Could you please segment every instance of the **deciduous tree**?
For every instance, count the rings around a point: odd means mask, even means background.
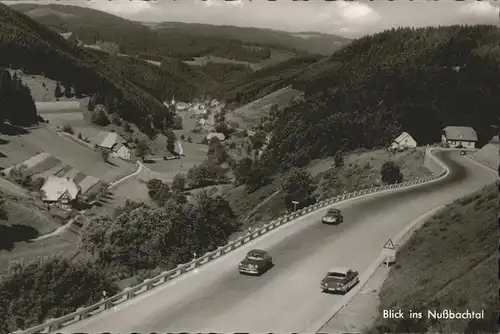
[[[391,161],[387,161],[382,165],[381,170],[381,178],[383,183],[390,184],[399,183],[403,181],[403,176],[400,170],[400,168],[395,162]]]

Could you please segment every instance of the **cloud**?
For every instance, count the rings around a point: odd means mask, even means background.
[[[241,7],[245,6],[243,0],[235,0],[231,1],[219,0],[208,0],[202,1],[204,0],[198,0],[198,2],[207,7],[230,7],[228,8],[235,7]]]
[[[488,2],[482,1],[477,1],[464,4],[459,10],[460,14],[467,16],[484,17],[489,17],[493,16],[498,15],[498,10],[499,2],[496,0]]]
[[[336,2],[337,7],[340,11],[341,17],[346,21],[350,23],[365,24],[370,24],[378,21],[382,18],[375,10],[368,5],[363,3],[357,2]]]
[[[374,25],[382,20],[382,16],[368,4],[357,2],[343,2],[337,2],[323,3],[322,7],[315,10],[321,14],[316,14],[316,18],[313,22],[315,27],[322,31],[326,31],[336,33],[341,33],[344,35],[350,35],[360,33],[358,32],[368,30]]]
[[[145,12],[150,10],[158,3],[146,1],[115,0],[111,1],[87,1],[82,5],[98,10],[121,16],[132,16],[139,15],[143,12]]]

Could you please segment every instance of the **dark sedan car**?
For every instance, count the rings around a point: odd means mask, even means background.
[[[345,267],[337,267],[331,269],[324,277],[321,282],[321,288],[323,292],[331,292],[344,294],[346,293],[357,284],[359,283],[359,276],[358,272]]]
[[[326,224],[338,224],[343,222],[343,217],[340,210],[338,209],[329,209],[326,214],[322,219],[322,222]]]
[[[272,257],[265,251],[259,249],[255,249],[248,252],[245,258],[240,262],[239,267],[239,272],[243,274],[249,274],[260,275],[267,271],[274,265]]]
[[[460,153],[460,155],[466,155],[466,151],[462,150]]]

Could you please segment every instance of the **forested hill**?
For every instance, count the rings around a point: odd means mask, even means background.
[[[71,85],[77,95],[99,93],[103,101],[115,112],[124,119],[137,125],[141,131],[148,135],[153,136],[157,130],[172,123],[172,114],[160,101],[128,80],[120,72],[113,69],[112,64],[106,62],[96,55],[86,50],[68,43],[56,32],[11,9],[7,5],[0,4],[0,67],[18,68],[30,73],[42,74],[53,79]]]
[[[276,48],[281,48],[296,51],[300,53],[309,54],[330,55],[337,50],[351,41],[350,39],[335,35],[316,32],[301,32],[295,33],[262,28],[238,27],[234,26],[202,24],[175,22],[161,22],[163,23],[145,24],[164,36],[171,36],[175,34],[182,36],[187,35],[195,35],[201,38],[216,38],[230,40],[238,40],[245,44],[256,45],[265,45]]]
[[[448,125],[472,126],[478,133],[480,146],[485,143],[495,134],[491,125],[496,124],[500,102],[500,62],[500,30],[493,26],[452,26],[448,27],[411,29],[407,28],[393,29],[357,40],[332,55],[328,61],[328,65],[308,72],[308,76],[294,80],[293,86],[306,92],[304,102],[287,109],[274,119],[274,133],[264,163],[274,163],[282,167],[305,164],[311,159],[335,153],[339,150],[348,150],[360,147],[370,148],[380,145],[386,145],[401,131],[408,131],[420,145],[438,142],[442,128]]]
[[[60,32],[73,32],[86,44],[93,44],[100,40],[117,44],[121,53],[132,55],[139,55],[152,59],[158,57],[166,57],[186,60],[190,60],[194,57],[214,56],[241,61],[256,63],[267,60],[273,57],[273,50],[292,53],[313,53],[330,54],[350,40],[334,35],[305,33],[297,34],[267,29],[209,25],[171,22],[154,24],[145,24],[128,20],[111,14],[85,7],[56,4],[15,4],[11,7],[24,13],[39,22]]]

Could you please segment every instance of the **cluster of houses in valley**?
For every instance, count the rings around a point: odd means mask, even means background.
[[[447,126],[442,131],[441,140],[441,144],[443,147],[454,148],[475,149],[478,138],[476,131],[472,127],[456,126]],[[391,151],[402,151],[411,148],[417,148],[417,141],[407,132],[403,132],[397,137],[396,137],[388,148]]]
[[[164,105],[174,108],[177,113],[182,112],[189,112],[193,113],[192,118],[196,119],[199,126],[206,127],[204,126],[213,127],[215,124],[215,116],[220,113],[221,113],[225,105],[217,100],[216,99],[198,100],[194,100],[193,102],[189,103],[175,101],[175,97],[169,102],[165,101]],[[215,136],[223,142],[226,138],[223,133],[216,133],[212,132],[207,135],[206,139],[209,140]]]
[[[65,210],[69,210],[75,202],[82,194],[82,186],[76,182],[72,177],[61,177],[52,175],[47,177],[41,189],[43,196],[43,201],[50,207],[57,207]],[[94,146],[94,147],[108,152],[113,157],[126,160],[131,160],[131,154],[130,150],[127,146],[125,140],[119,136],[116,132],[105,132],[103,131],[90,141]]]

